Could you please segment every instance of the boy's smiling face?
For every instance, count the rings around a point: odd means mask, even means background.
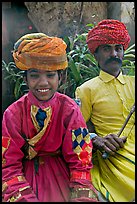
[[[26,82],[28,87],[29,87],[29,90],[31,90],[33,94],[38,100],[43,101],[48,101],[54,94],[57,90],[58,89],[59,81],[58,71],[49,71],[34,69],[29,69],[27,72],[27,77],[25,79]]]

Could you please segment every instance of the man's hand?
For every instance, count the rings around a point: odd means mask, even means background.
[[[101,137],[97,136],[92,139],[93,145],[93,146],[95,149],[99,149],[101,152],[105,152],[104,151],[109,154],[112,155],[114,155],[116,151],[117,151],[124,146],[124,144],[126,141],[127,137],[125,136],[119,138],[116,134],[108,134],[107,136],[103,137]]]

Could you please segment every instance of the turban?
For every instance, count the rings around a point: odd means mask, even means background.
[[[23,70],[27,70],[31,68],[40,69],[42,69],[48,71],[52,71],[64,69],[68,66],[67,56],[66,53],[66,49],[67,45],[66,44],[61,38],[55,37],[50,37],[46,35],[43,33],[33,33],[31,34],[27,34],[22,37],[15,43],[13,53],[13,57],[16,65],[19,69]]]
[[[105,44],[122,44],[125,51],[128,47],[130,41],[130,37],[127,30],[125,24],[117,20],[109,19],[106,20],[101,20],[103,21],[99,22],[97,26],[96,26],[88,32],[87,39],[88,48],[93,55],[95,51],[98,46]]]

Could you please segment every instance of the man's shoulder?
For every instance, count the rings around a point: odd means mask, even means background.
[[[134,83],[135,81],[135,76],[127,75],[123,75],[123,77],[126,81],[130,81]]]
[[[97,76],[95,77],[90,79],[84,82],[83,85],[93,84],[94,82],[98,82],[99,80],[99,76]]]

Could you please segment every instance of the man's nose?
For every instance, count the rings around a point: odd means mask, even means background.
[[[116,57],[117,55],[117,51],[114,49],[112,49],[111,52],[111,56]]]

